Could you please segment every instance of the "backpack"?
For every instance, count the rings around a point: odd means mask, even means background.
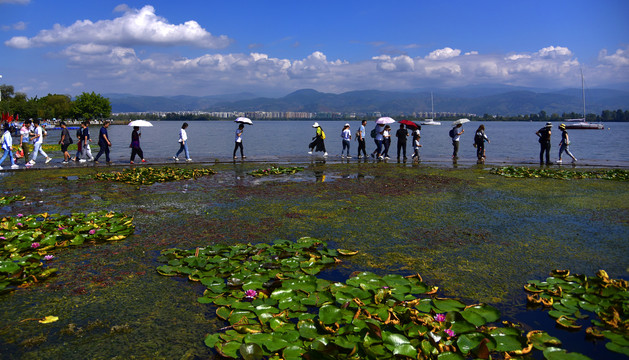
[[[457,135],[456,128],[452,128],[449,132],[449,136],[452,138],[455,138]]]
[[[76,130],[76,136],[78,140],[79,138],[79,141],[82,136],[82,129],[80,128]]]
[[[474,142],[477,143],[483,143],[484,141],[484,139],[481,133],[480,132],[476,132],[474,139]]]
[[[377,136],[377,132],[376,128],[375,128],[371,130],[370,134],[371,138],[375,138]]]

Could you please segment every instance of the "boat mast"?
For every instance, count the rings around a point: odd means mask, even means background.
[[[433,92],[431,92],[431,113],[433,121],[434,121],[434,107]]]
[[[582,68],[581,69],[582,87],[582,91],[583,109],[583,120],[586,121],[586,117],[585,100],[584,84],[584,80]]]

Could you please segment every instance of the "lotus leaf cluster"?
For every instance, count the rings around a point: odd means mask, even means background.
[[[25,199],[25,196],[15,195],[11,195],[13,196],[6,196],[0,197],[0,205],[7,205],[13,202],[17,201],[21,201]]]
[[[159,182],[165,182],[194,179],[204,176],[216,174],[213,169],[203,168],[197,168],[193,169],[189,168],[165,167],[156,168],[150,167],[141,167],[139,168],[131,168],[125,169],[121,172],[102,172],[91,176],[93,179],[120,182],[137,185],[150,185]]]
[[[121,240],[134,233],[134,228],[131,218],[118,213],[102,211],[87,214],[79,213],[68,215],[50,214],[46,213],[26,216],[19,214],[14,217],[5,217],[1,219],[0,226],[0,292],[12,290],[17,286],[27,286],[35,282],[39,282],[55,273],[58,269],[45,266],[42,261],[49,261],[54,259],[53,251],[60,247],[81,245],[85,242],[97,242]]]
[[[505,166],[507,167],[494,168],[490,170],[491,173],[507,177],[518,178],[550,178],[567,180],[574,179],[600,179],[622,181],[629,181],[629,171],[622,169],[601,170],[593,171],[583,171],[556,169],[546,169],[522,167]]]
[[[259,177],[271,175],[289,174],[293,174],[300,171],[304,171],[304,167],[284,167],[273,166],[263,169],[258,169],[250,172],[249,174],[255,177]]]
[[[315,276],[324,268],[338,262],[342,254],[356,254],[351,251],[330,249],[325,242],[312,238],[302,238],[295,242],[279,240],[271,244],[212,245],[192,250],[169,249],[162,251],[159,261],[167,263],[156,270],[165,276],[186,276],[191,280],[200,282],[207,288],[198,302],[216,305],[216,315],[230,324],[219,332],[208,335],[204,343],[225,357],[251,359],[300,359],[304,358],[337,359],[389,359],[400,358],[454,360],[469,358],[504,358],[526,355],[535,349],[542,350],[548,359],[589,359],[584,356],[561,349],[559,340],[541,331],[526,332],[510,322],[499,323],[500,315],[498,309],[486,304],[467,305],[456,299],[436,297],[437,288],[424,283],[420,275],[401,276],[393,274],[382,276],[369,272],[354,273],[345,283],[329,281]]]
[[[586,328],[586,334],[591,337],[600,338],[606,338],[611,341],[605,344],[609,350],[629,355],[629,300],[628,281],[620,279],[610,279],[607,273],[603,270],[599,270],[595,276],[577,275],[571,275],[568,270],[554,270],[545,281],[531,280],[523,288],[530,293],[526,298],[530,304],[540,305],[550,309],[549,315],[556,319],[557,324],[561,327],[572,330],[578,330],[582,328],[581,321],[590,317],[587,313],[594,313],[597,317],[590,321],[591,326]]]

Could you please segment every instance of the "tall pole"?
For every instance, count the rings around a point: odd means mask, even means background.
[[[586,117],[585,100],[584,83],[584,81],[583,72],[581,68],[582,87],[582,93],[583,107],[583,111],[584,121],[586,121]]]
[[[1,91],[0,89],[0,102],[2,100],[2,96]],[[0,75],[0,79],[2,79],[2,75]]]

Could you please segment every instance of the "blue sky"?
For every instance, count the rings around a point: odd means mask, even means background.
[[[567,0],[387,1],[302,1],[298,0],[284,1],[101,1],[0,0],[0,83],[10,84],[30,96],[60,93],[75,95],[85,91],[147,95],[212,95],[245,92],[276,97],[303,88],[335,93],[369,89],[390,90],[435,89],[477,85],[508,85],[554,89],[580,86],[580,68],[584,71],[587,87],[629,89],[629,0]]]

